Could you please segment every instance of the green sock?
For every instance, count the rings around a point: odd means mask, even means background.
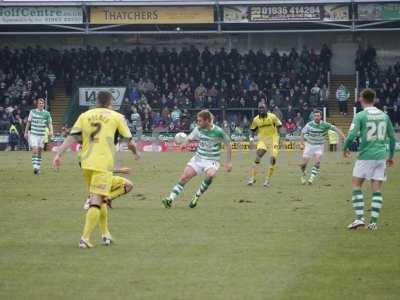
[[[32,165],[34,169],[37,168],[38,162],[38,156],[36,155],[32,155]]]
[[[311,174],[309,180],[310,181],[312,182],[319,172],[320,168],[321,167],[317,164],[316,164],[312,167],[311,172]]]
[[[211,184],[212,183],[212,179],[210,178],[208,179],[204,179],[201,183],[200,188],[197,190],[196,195],[198,197],[200,197],[208,188]]]
[[[182,192],[184,188],[184,184],[183,184],[180,182],[176,184],[173,188],[170,194],[169,199],[174,200],[178,197],[178,195]]]
[[[41,169],[40,168],[42,160],[42,157],[41,156],[37,156],[37,168]]]
[[[364,215],[364,203],[363,194],[361,190],[359,189],[353,189],[352,194],[352,203],[353,209],[356,215],[356,218],[359,220],[363,219]]]
[[[383,200],[382,193],[380,192],[374,192],[372,196],[371,210],[371,214],[370,223],[377,223],[380,215],[380,210],[382,206]]]

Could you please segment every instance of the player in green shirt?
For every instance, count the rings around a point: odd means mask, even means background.
[[[173,188],[169,196],[162,199],[162,203],[166,208],[170,208],[179,194],[183,191],[185,184],[198,174],[204,173],[205,177],[196,193],[193,197],[189,205],[190,208],[195,208],[200,197],[208,188],[212,182],[220,166],[219,162],[222,142],[226,145],[227,153],[227,158],[225,162],[224,167],[227,172],[230,172],[232,168],[231,157],[232,150],[229,137],[226,134],[221,128],[213,124],[213,118],[211,113],[207,110],[202,110],[197,115],[197,125],[188,137],[188,141],[199,141],[196,153],[188,163],[178,183]]]
[[[371,216],[368,229],[372,230],[376,230],[383,201],[381,190],[382,183],[386,180],[386,176],[385,172],[386,166],[393,166],[394,160],[393,161],[396,140],[393,126],[387,114],[380,110],[374,106],[375,96],[375,92],[371,89],[366,89],[361,92],[360,99],[361,104],[364,110],[356,114],[351,125],[350,130],[344,144],[344,157],[350,157],[351,152],[349,150],[354,139],[358,136],[360,137],[360,142],[358,158],[354,166],[353,171],[352,185],[353,189],[352,194],[352,203],[356,216],[356,220],[347,227],[350,229],[356,229],[365,226],[364,215],[364,197],[361,189],[363,184],[366,179],[371,180],[372,191]],[[387,152],[387,140],[389,140],[389,155]]]
[[[46,130],[48,127],[48,138],[52,136],[53,132],[52,119],[50,113],[44,109],[45,104],[45,100],[40,97],[37,101],[37,108],[31,110],[28,119],[27,125],[25,131],[25,137],[29,142],[30,146],[32,149],[32,163],[34,174],[39,174],[42,159],[41,154],[44,147],[44,143],[46,134]]]
[[[318,174],[320,170],[320,165],[322,157],[324,152],[324,148],[326,140],[329,130],[333,130],[337,133],[344,139],[345,137],[343,133],[340,129],[333,125],[329,123],[322,120],[322,112],[319,110],[313,110],[313,120],[307,123],[304,127],[301,132],[300,141],[303,148],[302,163],[301,161],[300,168],[302,173],[301,178],[301,182],[303,185],[307,183],[310,185],[312,185],[315,178]],[[315,158],[315,163],[311,170],[311,174],[308,180],[306,178],[307,175],[306,170],[308,162],[313,158]]]

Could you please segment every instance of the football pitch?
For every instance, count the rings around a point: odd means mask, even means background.
[[[61,171],[57,173],[50,169],[52,154],[45,153],[40,177],[32,174],[29,152],[1,152],[0,160],[0,299],[260,299],[400,299],[400,187],[400,169],[398,164],[387,172],[389,179],[383,190],[384,201],[379,229],[373,233],[365,229],[350,232],[345,228],[354,218],[351,206],[351,161],[343,161],[339,153],[327,154],[322,162],[321,171],[313,186],[300,185],[298,164],[301,154],[297,152],[281,152],[271,188],[262,188],[264,175],[260,174],[254,187],[246,187],[249,166],[253,159],[253,153],[234,153],[234,168],[231,174],[221,171],[195,209],[188,208],[188,202],[200,183],[200,177],[188,184],[175,209],[161,208],[160,198],[170,193],[191,153],[144,153],[140,161],[135,161],[128,153],[118,154],[117,163],[132,167],[133,192],[114,201],[110,214],[111,230],[116,243],[109,247],[101,246],[98,229],[92,235],[93,249],[85,250],[77,249],[84,219],[83,204],[86,194],[83,178],[74,155],[70,153],[65,154]],[[371,191],[367,185],[364,189],[367,209],[370,205]]]

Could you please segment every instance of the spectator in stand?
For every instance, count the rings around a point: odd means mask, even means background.
[[[174,110],[171,113],[171,117],[172,123],[176,124],[181,122],[180,121],[182,116],[182,111],[177,107],[179,106],[174,106]]]
[[[130,124],[130,128],[132,132],[135,136],[137,140],[141,140],[142,134],[143,132],[141,115],[138,112],[137,108],[135,107],[133,107],[132,113],[130,117],[131,122]]]
[[[289,104],[287,107],[287,110],[283,112],[284,118],[285,120],[292,119],[294,119],[296,115],[296,113],[292,106],[292,105]]]
[[[296,124],[296,128],[301,129],[304,127],[305,123],[303,117],[302,117],[300,112],[296,112],[296,115],[293,120],[295,123]]]
[[[336,92],[336,98],[338,102],[339,106],[340,112],[342,115],[347,115],[348,111],[347,110],[347,102],[350,97],[350,94],[347,88],[342,84],[341,83]]]
[[[274,105],[273,108],[272,113],[273,113],[277,116],[279,120],[283,120],[283,114],[280,108],[276,105]]]
[[[15,151],[16,146],[19,144],[19,137],[20,139],[19,133],[15,125],[13,124],[12,123],[9,129],[9,143],[10,149],[11,151]]]
[[[338,139],[338,135],[336,131],[331,129],[328,132],[329,148],[331,153],[332,152],[336,152],[337,150]],[[332,125],[334,125],[333,122]]]
[[[287,134],[292,134],[296,131],[297,127],[296,129],[296,123],[290,118],[286,121],[285,126]]]

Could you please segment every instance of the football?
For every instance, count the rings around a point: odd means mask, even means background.
[[[175,135],[175,140],[176,144],[182,144],[186,143],[186,142],[188,138],[187,134],[184,133],[184,132],[180,132]]]

